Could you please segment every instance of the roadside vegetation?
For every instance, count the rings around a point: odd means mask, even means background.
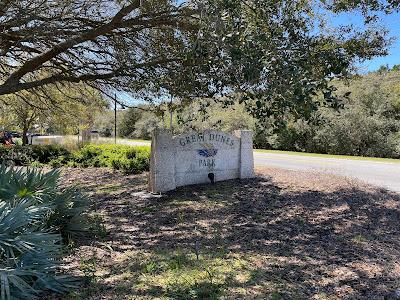
[[[46,93],[47,97],[41,97],[34,93],[24,93],[20,95],[10,95],[0,97],[0,123],[9,131],[13,130],[19,132],[21,136],[21,140],[23,144],[29,144],[28,133],[32,133],[51,134],[56,133],[60,135],[75,134],[87,130],[93,126],[94,118],[102,113],[108,107],[107,102],[99,92],[85,85],[80,84],[73,89],[50,87],[46,89]],[[4,129],[0,125],[0,130]]]
[[[6,147],[0,146],[0,161],[8,165],[25,166],[41,166],[45,165],[56,168],[63,167],[107,167],[116,170],[120,170],[126,174],[136,174],[149,170],[150,156],[150,147],[144,146],[135,146],[135,147],[120,145],[94,145],[88,144],[77,150],[69,150],[61,146],[55,145],[33,145]]]

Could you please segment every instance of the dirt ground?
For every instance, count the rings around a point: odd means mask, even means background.
[[[92,234],[78,241],[75,248],[65,261],[68,271],[83,278],[82,287],[62,299],[317,299],[383,299],[386,294],[400,288],[400,195],[365,185],[348,179],[314,173],[289,171],[274,169],[257,169],[257,178],[250,180],[234,180],[220,183],[185,187],[163,195],[151,195],[145,192],[147,174],[127,176],[104,169],[75,169],[63,171],[62,185],[79,184],[88,193],[93,204],[90,214],[97,226]]]

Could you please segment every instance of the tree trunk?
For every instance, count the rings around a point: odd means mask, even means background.
[[[23,145],[27,145],[29,143],[27,134],[28,132],[28,128],[24,127],[23,126],[22,139],[22,143]]]

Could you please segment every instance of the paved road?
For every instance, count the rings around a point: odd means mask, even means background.
[[[266,153],[254,152],[255,166],[264,166],[275,167],[292,170],[298,170],[315,171],[344,176],[357,179],[380,187],[386,188],[392,191],[400,192],[400,164],[374,161],[342,159],[315,157],[270,153]]]

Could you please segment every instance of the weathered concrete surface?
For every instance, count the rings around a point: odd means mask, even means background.
[[[200,132],[192,132],[176,136],[172,136],[167,130],[161,130],[159,129],[154,132],[151,148],[152,147],[150,171],[149,190],[152,192],[163,192],[175,189],[177,187],[181,186],[240,178],[250,178],[254,176],[254,166],[252,146],[252,131],[238,131],[233,134],[217,131],[208,130]]]

